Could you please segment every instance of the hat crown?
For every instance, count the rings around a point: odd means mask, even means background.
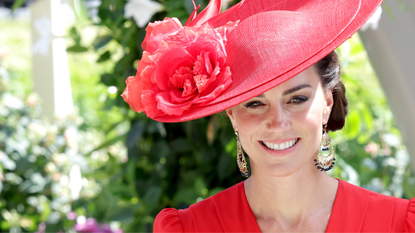
[[[239,19],[241,20],[238,26],[230,34],[227,46],[228,56],[227,60],[233,75],[233,82],[228,91],[217,98],[211,104],[217,103],[253,90],[256,94],[260,94],[267,90],[259,89],[256,93],[254,89],[276,79],[315,55],[317,51],[322,50],[340,35],[350,24],[359,12],[361,0],[337,0],[329,3],[323,0],[282,1],[252,0],[246,0],[230,9],[228,14],[218,15],[207,22],[214,25]],[[291,76],[282,78],[280,82],[287,81]]]

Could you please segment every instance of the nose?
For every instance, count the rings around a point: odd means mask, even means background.
[[[289,129],[290,127],[289,115],[282,107],[278,106],[272,106],[267,113],[267,129],[274,131],[285,131]]]

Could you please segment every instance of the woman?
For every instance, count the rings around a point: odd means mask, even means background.
[[[220,1],[212,0],[207,8],[198,16],[194,13],[184,27],[175,18],[149,24],[143,46],[144,52],[135,77],[129,77],[123,97],[135,111],[143,111],[151,118],[165,122],[173,122],[190,120],[225,110],[237,135],[238,151],[238,165],[243,176],[249,176],[247,180],[183,210],[165,209],[157,217],[154,224],[154,232],[297,232],[301,231],[316,232],[415,232],[415,198],[409,201],[374,193],[333,178],[325,174],[336,163],[327,131],[342,129],[347,111],[344,86],[339,80],[339,63],[334,50],[362,26],[380,4],[382,0],[347,0],[325,1],[313,0],[293,1],[245,0],[219,15]],[[250,157],[251,173],[250,177],[242,148]]]

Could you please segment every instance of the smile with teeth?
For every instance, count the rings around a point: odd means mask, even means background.
[[[290,148],[295,145],[298,141],[299,140],[298,138],[280,144],[276,144],[262,141],[263,145],[270,149],[275,150],[284,150]]]

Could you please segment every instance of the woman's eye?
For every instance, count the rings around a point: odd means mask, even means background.
[[[244,105],[246,108],[250,108],[254,109],[262,105],[262,103],[258,101],[251,101],[253,102],[249,102]]]
[[[307,97],[303,96],[297,96],[293,98],[289,101],[289,103],[300,104],[301,104],[307,101],[308,99]]]

